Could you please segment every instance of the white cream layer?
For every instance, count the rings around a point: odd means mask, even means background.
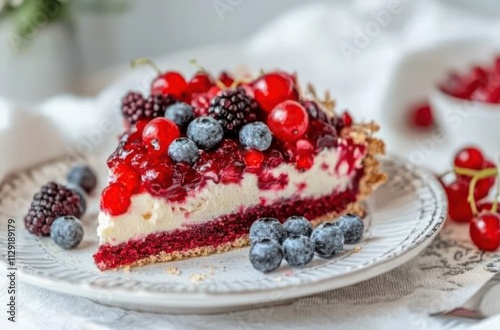
[[[216,184],[210,181],[200,190],[192,191],[184,202],[169,202],[164,199],[154,197],[146,193],[134,195],[131,200],[131,205],[125,214],[118,216],[114,216],[101,212],[99,216],[99,225],[97,229],[101,244],[107,244],[116,245],[133,238],[138,239],[152,233],[173,230],[181,227],[186,224],[198,224],[209,221],[223,215],[239,212],[249,207],[261,205],[263,200],[267,204],[272,204],[278,200],[292,197],[307,198],[318,198],[336,192],[342,192],[349,188],[356,171],[352,171],[347,175],[348,163],[340,164],[336,171],[340,149],[325,149],[315,157],[313,168],[304,172],[298,171],[293,164],[283,164],[269,172],[275,177],[284,174],[288,174],[288,183],[283,189],[275,190],[259,190],[258,185],[258,177],[254,174],[246,173],[240,183],[234,184]],[[356,154],[355,169],[360,168],[364,154]]]

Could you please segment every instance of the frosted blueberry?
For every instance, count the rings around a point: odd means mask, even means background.
[[[281,244],[286,237],[285,231],[281,223],[277,219],[273,218],[260,218],[253,223],[250,229],[250,239],[252,244],[262,239],[266,238],[274,240]]]
[[[82,224],[80,220],[73,216],[63,216],[54,220],[51,226],[50,235],[53,241],[63,249],[73,249],[79,245],[83,238],[84,232]]]
[[[270,272],[278,268],[281,263],[283,258],[283,254],[281,246],[275,240],[264,238],[253,244],[250,250],[250,261],[254,268],[259,271],[264,272]]]
[[[240,142],[244,147],[251,148],[261,151],[267,150],[270,146],[272,142],[272,136],[271,132],[266,124],[262,122],[255,122],[244,125],[239,133],[239,138]]]
[[[306,236],[300,235],[294,235],[287,238],[283,243],[284,258],[288,263],[292,267],[297,267],[301,268],[308,264],[312,260],[314,256],[314,245],[310,238]]]
[[[217,120],[211,117],[207,116],[203,116],[195,119],[188,125],[187,131],[187,135],[199,148],[207,150],[214,148],[218,144],[222,141],[224,134],[223,127],[219,124]]]
[[[315,228],[311,236],[311,239],[315,247],[315,252],[320,256],[324,258],[329,258],[343,251],[344,243],[344,236],[342,232],[339,227],[332,223],[325,223]]]
[[[171,159],[176,162],[184,162],[190,164],[195,163],[199,158],[199,150],[195,143],[190,139],[185,137],[181,137],[174,140],[169,146],[168,153]]]
[[[85,190],[85,192],[90,194],[95,188],[97,185],[97,178],[94,172],[89,166],[85,165],[77,165],[71,169],[67,176],[68,183],[73,183],[79,186]]]
[[[283,226],[288,237],[295,235],[303,235],[309,237],[314,229],[311,224],[305,217],[301,216],[291,216],[284,222]]]
[[[182,102],[178,102],[167,107],[165,113],[165,117],[171,120],[176,123],[180,130],[185,130],[188,125],[194,118],[194,111],[192,106],[186,103]]]
[[[354,244],[358,242],[362,239],[364,231],[364,224],[362,220],[358,215],[349,213],[339,218],[336,223],[341,230],[344,235],[346,244]]]

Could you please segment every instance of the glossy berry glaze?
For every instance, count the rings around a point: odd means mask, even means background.
[[[259,177],[259,189],[268,189],[273,186],[276,178],[269,176],[269,170],[273,169],[282,164],[292,164],[301,171],[307,171],[313,164],[315,155],[326,148],[336,149],[338,145],[338,139],[335,127],[330,123],[317,120],[311,120],[308,130],[302,138],[292,143],[285,143],[275,139],[268,150],[261,152],[254,150],[245,150],[235,137],[226,137],[216,149],[208,151],[201,151],[200,159],[193,166],[183,163],[173,163],[166,152],[161,154],[152,151],[142,137],[144,123],[140,123],[130,132],[125,133],[122,137],[118,147],[108,160],[108,166],[111,171],[110,181],[112,182],[123,176],[127,177],[128,199],[134,195],[146,192],[156,197],[160,197],[172,202],[183,202],[191,192],[202,189],[209,180],[219,184],[241,183],[244,173],[253,173]],[[360,152],[364,153],[365,145],[356,145],[351,141],[342,140],[342,152],[351,169],[355,161],[354,155]],[[102,210],[106,212],[114,201],[110,200],[109,207],[104,199],[101,203]],[[123,174],[123,167],[128,173]],[[120,215],[115,212],[110,212],[114,215]],[[129,182],[136,178],[137,182]]]

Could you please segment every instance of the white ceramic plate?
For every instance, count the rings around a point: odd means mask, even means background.
[[[444,192],[433,176],[397,159],[384,160],[384,168],[390,180],[367,201],[368,213],[365,238],[358,246],[346,246],[346,251],[342,255],[329,260],[316,258],[304,269],[291,269],[284,263],[275,273],[263,274],[254,270],[248,260],[248,247],[219,255],[154,265],[133,269],[129,272],[121,271],[100,272],[93,264],[92,255],[97,247],[95,201],[90,213],[84,220],[86,233],[83,243],[75,250],[63,251],[48,238],[39,238],[29,234],[24,228],[23,217],[28,208],[33,193],[49,180],[63,181],[66,167],[56,162],[37,167],[27,172],[20,173],[2,184],[0,191],[0,250],[2,261],[6,260],[7,242],[7,219],[12,218],[17,223],[16,244],[16,265],[23,281],[51,290],[88,298],[102,303],[131,309],[177,313],[207,313],[228,311],[278,303],[294,298],[310,295],[354,284],[371,278],[399,266],[414,257],[428,245],[443,225],[448,208]]]

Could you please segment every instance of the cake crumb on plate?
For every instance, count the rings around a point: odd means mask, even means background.
[[[190,281],[193,283],[197,283],[202,281],[206,279],[206,274],[202,273],[197,273],[199,274],[192,274],[190,277]]]
[[[177,276],[181,275],[181,271],[176,267],[168,267],[167,269],[166,267],[166,271],[171,275],[173,275]]]

